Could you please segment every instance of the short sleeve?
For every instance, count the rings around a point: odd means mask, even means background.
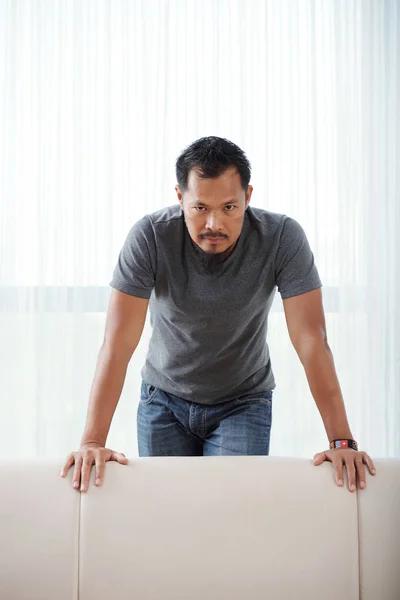
[[[155,284],[156,264],[156,247],[152,223],[147,215],[133,225],[128,234],[119,255],[118,261],[114,270],[110,286],[122,292],[142,298],[149,299]]]
[[[303,229],[298,222],[291,218],[286,217],[282,230],[276,255],[275,266],[275,276],[276,284],[283,300],[322,287],[322,285],[310,246],[305,233]]]

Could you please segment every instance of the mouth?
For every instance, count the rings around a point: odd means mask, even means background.
[[[214,245],[223,242],[225,238],[205,238],[207,239],[205,240]]]

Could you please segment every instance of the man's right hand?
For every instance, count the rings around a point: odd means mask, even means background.
[[[104,477],[105,465],[106,461],[115,461],[121,464],[128,464],[128,460],[123,453],[119,453],[93,442],[82,445],[77,452],[73,452],[68,456],[60,474],[62,478],[66,476],[70,468],[74,465],[73,482],[73,487],[85,492],[88,488],[92,465],[95,464],[96,473],[95,480],[97,486],[101,485]]]

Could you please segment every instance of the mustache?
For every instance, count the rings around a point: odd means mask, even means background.
[[[200,237],[203,239],[214,239],[227,238],[228,236],[220,234],[216,235],[206,234],[200,234]]]

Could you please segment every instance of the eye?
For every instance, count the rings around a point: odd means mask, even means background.
[[[235,205],[227,205],[223,208],[227,209],[231,209],[226,211],[228,212],[232,212],[236,207]],[[203,212],[207,209],[204,207],[194,207],[195,211],[198,212]]]

